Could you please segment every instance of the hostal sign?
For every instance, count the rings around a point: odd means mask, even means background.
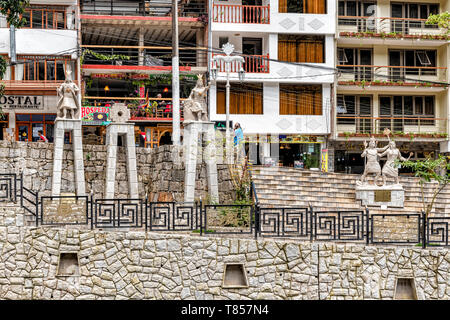
[[[39,110],[44,108],[43,100],[43,96],[10,96],[7,95],[0,97],[0,107],[3,109],[11,109],[9,110],[18,109]]]

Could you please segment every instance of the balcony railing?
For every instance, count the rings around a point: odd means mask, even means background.
[[[443,67],[435,67],[389,66],[356,65],[355,65],[336,65],[341,72],[338,78],[339,81],[374,81],[374,84],[386,84],[386,82],[396,82],[398,86],[404,83],[415,83],[419,81],[446,81],[446,76],[447,68]]]
[[[361,32],[378,34],[381,36],[388,38],[394,34],[392,33],[406,35],[437,35],[442,34],[442,30],[435,24],[426,24],[427,19],[403,18],[379,17],[351,16],[338,16],[338,28],[339,32]]]
[[[224,23],[234,23],[257,24],[270,24],[270,6],[237,5],[225,4],[213,4],[213,22]]]
[[[97,106],[104,106],[112,102],[117,103],[125,103],[130,110],[130,120],[137,121],[167,121],[172,120],[173,115],[172,106],[172,98],[149,98],[148,106],[142,107],[147,104],[145,98],[110,97],[90,97],[84,96],[83,98],[91,104]],[[184,117],[183,110],[183,101],[187,99],[182,98],[180,106],[180,117],[182,121]]]
[[[240,55],[245,59],[243,67],[246,73],[269,73],[269,54],[264,55]],[[213,62],[213,67],[217,68],[218,72],[226,72],[225,63],[221,61],[217,62]],[[231,64],[230,72],[239,72],[240,68],[240,63],[235,62]],[[221,54],[213,54],[213,57],[219,55]]]
[[[26,9],[22,15],[26,22],[23,28],[38,29],[75,29],[75,10],[60,9],[42,8],[31,7]]]
[[[118,58],[109,60],[100,59],[91,54],[86,54],[83,60],[83,64],[105,65],[139,65],[139,46],[130,47],[124,46],[116,46],[113,48],[110,46],[82,45],[82,47],[86,48],[96,53],[108,56],[115,56]],[[149,47],[142,48],[141,65],[146,66],[172,66],[172,47]],[[193,67],[206,66],[207,54],[205,49],[194,47],[181,47],[179,50],[179,62],[181,66],[188,66]]]
[[[65,81],[61,80],[0,80],[1,84],[5,85],[5,89],[29,90],[46,90],[53,89],[55,90]],[[78,83],[78,80],[74,80],[75,83]]]
[[[109,15],[124,16],[170,16],[172,8],[172,0],[165,0],[151,1],[143,0],[131,2],[132,1],[110,0],[81,0],[81,12],[84,14]],[[182,17],[198,17],[207,14],[206,10],[205,1],[199,0],[194,0],[188,1],[178,0],[179,16]]]
[[[383,117],[359,116],[346,115],[338,114],[337,119],[338,133],[343,134],[382,134],[385,128],[388,128],[397,136],[408,138],[414,138],[414,135],[421,135],[424,137],[432,137],[433,134],[437,137],[443,137],[447,131],[447,127],[448,119],[442,118],[435,118],[431,115],[425,115],[420,117],[416,116],[390,117],[389,116]]]

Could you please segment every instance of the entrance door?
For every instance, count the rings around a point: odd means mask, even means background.
[[[390,50],[389,53],[389,65],[392,66],[402,66],[402,55],[401,51],[397,50]],[[401,68],[390,68],[390,72],[389,73],[391,82],[392,81],[398,81],[403,79],[403,72]]]
[[[29,137],[30,131],[30,125],[28,124],[17,124],[17,133],[16,131],[18,141],[29,141],[30,135]]]
[[[401,33],[408,34],[408,31],[407,24],[405,24],[405,20],[400,19],[400,20],[393,19],[391,22],[391,32],[396,32]],[[403,18],[405,17],[404,12],[404,8],[402,4],[391,4],[391,17],[394,18]]]
[[[247,72],[260,72],[261,68],[264,64],[261,57],[262,53],[262,38],[242,38],[242,45],[245,62],[244,65],[244,70]],[[258,55],[260,57],[254,57]]]

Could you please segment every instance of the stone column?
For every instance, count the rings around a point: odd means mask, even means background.
[[[85,195],[85,181],[84,174],[83,151],[82,143],[81,120],[63,119],[56,119],[55,122],[54,154],[52,184],[52,196],[59,196],[61,192],[61,186],[62,166],[64,142],[64,134],[67,130],[72,133],[72,142],[74,162],[75,184],[76,195],[81,196]]]
[[[206,164],[206,169],[208,188],[208,192],[212,201],[219,202],[217,164],[216,155],[214,122],[189,121],[185,121],[184,137],[183,144],[185,152],[185,179],[184,196],[185,202],[194,202],[197,158],[199,150],[199,137],[206,141],[206,146],[203,155],[203,160]]]
[[[138,187],[137,172],[136,155],[134,135],[134,123],[110,123],[106,129],[107,158],[106,175],[105,198],[110,199],[114,198],[115,194],[116,169],[117,153],[117,146],[118,136],[120,135],[124,137],[123,139],[126,150],[128,182],[129,186],[129,194],[130,198],[135,199],[139,198]]]
[[[218,180],[217,167],[216,156],[215,137],[214,122],[208,123],[203,123],[203,130],[206,134],[205,133],[206,146],[204,154],[204,160],[206,164],[206,171],[208,187],[208,191],[210,195],[212,201],[218,203],[219,199],[218,184]]]

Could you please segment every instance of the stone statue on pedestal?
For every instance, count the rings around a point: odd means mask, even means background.
[[[400,159],[402,161],[408,161],[413,154],[412,151],[409,156],[406,160],[401,154],[399,150],[396,146],[395,141],[390,140],[388,135],[389,142],[387,150],[382,153],[379,157],[387,156],[387,160],[382,170],[383,185],[386,185],[386,178],[391,178],[395,179],[395,184],[399,184],[398,168],[394,163],[396,159]]]
[[[206,95],[209,88],[209,85],[205,87],[203,83],[203,75],[199,74],[198,79],[196,85],[192,90],[188,99],[184,101],[184,121],[190,120],[199,121],[208,121],[207,108]]]
[[[79,88],[77,86],[71,79],[71,71],[67,70],[65,74],[66,78],[64,83],[62,83],[58,90],[58,99],[59,97],[57,108],[57,119],[78,119],[79,115],[80,107],[78,99]]]
[[[378,161],[379,161],[380,152],[384,152],[388,147],[380,148],[376,148],[376,141],[373,135],[370,139],[369,146],[367,146],[367,142],[364,140],[364,145],[365,149],[361,155],[361,157],[366,157],[366,163],[365,167],[364,172],[361,178],[357,183],[358,185],[367,184],[367,174],[375,174],[374,184],[376,185],[379,178],[381,178],[381,169],[380,165]]]

